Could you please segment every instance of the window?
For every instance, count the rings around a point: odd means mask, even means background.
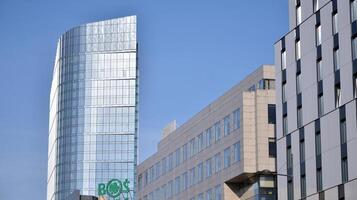
[[[342,182],[344,183],[348,181],[348,163],[347,156],[345,159],[344,157],[341,161],[341,168],[342,178]]]
[[[222,200],[222,190],[220,185],[216,185],[218,186],[215,186],[215,200]]]
[[[213,194],[212,189],[210,189],[206,191],[206,200],[213,200]]]
[[[341,89],[339,85],[336,85],[335,88],[335,106],[338,107],[341,105]]]
[[[336,13],[332,15],[332,31],[333,35],[337,34],[338,32],[338,13]]]
[[[291,148],[287,148],[287,168],[288,170],[292,168],[293,166],[293,156]]]
[[[297,125],[299,128],[302,127],[303,123],[303,114],[302,107],[298,107],[297,112]]]
[[[353,21],[357,20],[357,1],[355,0],[353,1],[351,1],[351,22],[355,22]]]
[[[287,100],[286,91],[286,84],[285,82],[282,86],[282,101],[284,104]]]
[[[317,191],[321,191],[322,189],[322,170],[321,169],[317,169],[316,175],[317,187]]]
[[[160,165],[160,162],[157,162],[155,165],[155,169],[156,173],[155,171],[156,179],[161,175]]]
[[[204,142],[203,133],[201,133],[197,136],[198,146],[198,152],[199,152],[204,149]]]
[[[173,153],[169,154],[169,156],[168,163],[169,161],[168,166],[168,171],[171,171],[173,168],[173,154],[171,154]]]
[[[239,129],[240,127],[240,110],[239,108],[237,109],[233,112],[234,129]]]
[[[276,143],[275,138],[268,138],[269,148],[269,157],[274,158],[276,157]]]
[[[304,141],[300,141],[299,147],[300,153],[299,151],[300,155],[300,163],[306,162],[305,161],[305,142]]]
[[[276,108],[275,104],[268,104],[268,124],[276,124]]]
[[[162,159],[161,162],[162,168],[161,166],[162,170],[162,173],[163,175],[166,174],[167,166],[167,161],[166,157]]]
[[[297,94],[300,94],[302,92],[301,89],[301,74],[298,74],[296,78],[296,90]]]
[[[197,182],[195,182],[196,178],[196,173],[195,168],[191,168],[189,172],[190,173],[189,180],[189,185],[192,186]]]
[[[283,134],[284,136],[287,135],[288,131],[288,129],[287,116],[283,116]]]
[[[184,174],[183,172],[182,179],[182,186],[183,184],[182,190],[185,191],[188,187],[189,181],[188,174],[186,171]]]
[[[183,145],[182,148],[182,161],[183,161],[187,160],[188,156],[188,144],[187,143]]]
[[[176,195],[180,193],[180,177],[181,176],[175,178],[175,185],[174,194]]]
[[[221,155],[222,154],[218,153],[214,156],[215,168],[215,173],[219,172],[221,169]]]
[[[226,168],[230,166],[231,164],[231,154],[230,147],[229,147],[225,149],[224,152],[224,168]]]
[[[212,159],[211,158],[207,160],[206,161],[206,178],[209,178],[212,174]]]
[[[302,176],[300,181],[301,185],[301,197],[305,197],[306,195],[306,179],[305,175],[303,176]]]
[[[213,138],[211,128],[208,128],[205,133],[206,135],[205,139],[206,137],[206,147],[209,147],[212,143],[212,136]]]
[[[340,122],[340,140],[341,144],[346,144],[347,142],[347,137],[346,124],[346,120],[344,120]]]
[[[316,25],[315,32],[316,46],[322,45],[321,44],[321,25],[317,26]]]
[[[197,183],[204,181],[203,180],[204,174],[203,167],[203,163],[199,163],[201,164],[198,164],[197,169],[197,178],[198,176]]]
[[[200,193],[197,198],[197,200],[204,200],[203,197],[203,193]]]
[[[296,24],[299,25],[302,21],[302,15],[301,6],[298,6],[296,9]]]
[[[319,0],[314,0],[313,3],[314,12],[318,11],[319,9]]]
[[[230,116],[229,115],[225,117],[224,120],[224,136],[228,135],[229,133],[230,135]]]
[[[357,77],[356,73],[353,77],[353,86],[354,98],[357,98]]]
[[[317,132],[315,136],[315,144],[316,142],[315,146],[316,156],[322,155],[321,154],[321,136],[320,132]]]
[[[352,58],[353,60],[357,59],[357,37],[356,37],[352,39]]]
[[[286,69],[286,63],[287,65],[286,60],[286,51],[283,51],[281,54],[281,66],[282,70]]]
[[[322,62],[320,59],[318,62],[317,60],[317,67],[316,65],[317,69],[317,80],[318,82],[322,80],[323,79],[323,75]]]
[[[234,160],[235,162],[239,162],[241,160],[240,149],[240,142],[238,142],[234,144]]]
[[[219,141],[220,140],[221,134],[220,122],[216,122],[214,126],[215,136],[215,141]]]
[[[181,150],[179,147],[175,152],[175,167],[176,167],[180,164],[181,158]]]
[[[294,193],[293,183],[294,182],[290,181],[288,183],[288,200],[294,200],[294,196],[293,191]]]
[[[172,180],[168,182],[168,196],[170,199],[173,195],[173,192],[174,188],[173,181]]]
[[[295,44],[295,52],[296,60],[302,59],[301,58],[301,43],[299,39]]]
[[[319,95],[321,96],[318,96],[318,116],[321,117],[324,113],[324,104],[323,95]]]
[[[335,49],[333,52],[333,56],[334,70],[336,71],[340,68],[339,63],[339,49]]]
[[[194,138],[190,140],[190,155],[189,153],[190,157],[194,156],[196,151],[196,147],[195,138]]]

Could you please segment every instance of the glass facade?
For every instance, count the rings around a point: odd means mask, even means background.
[[[107,184],[110,179],[118,179],[123,182],[128,178],[130,191],[127,195],[131,199],[135,197],[137,156],[137,117],[138,83],[137,51],[136,30],[136,16],[130,16],[121,18],[86,24],[73,28],[61,36],[58,42],[50,99],[49,142],[47,200],[58,200],[67,199],[68,195],[75,190],[80,190],[81,194],[88,195],[98,195],[97,187],[99,183]]]

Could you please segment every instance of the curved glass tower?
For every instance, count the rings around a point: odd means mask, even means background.
[[[98,184],[105,183],[112,179],[128,180],[130,191],[128,195],[129,199],[135,198],[135,181],[137,161],[138,75],[136,29],[136,15],[121,18],[91,23],[79,26],[68,31],[61,36],[58,42],[50,99],[48,166],[47,200],[65,200],[74,190],[79,190],[82,195],[98,195]]]

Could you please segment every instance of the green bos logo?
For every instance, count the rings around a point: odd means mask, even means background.
[[[98,184],[98,195],[101,196],[107,195],[118,200],[122,199],[125,200],[129,200],[130,191],[129,184],[130,183],[128,179],[125,179],[123,182],[118,179],[112,179],[106,184],[102,183]],[[123,196],[122,197],[122,198],[119,197]]]

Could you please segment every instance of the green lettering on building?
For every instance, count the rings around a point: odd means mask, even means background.
[[[123,180],[125,181],[121,181],[118,179],[112,179],[106,184],[102,183],[98,184],[98,195],[101,196],[108,195],[108,196],[113,198],[119,200],[122,198],[120,198],[121,196],[124,198],[121,199],[126,200],[129,200],[130,191],[129,184],[130,183],[128,179]]]

